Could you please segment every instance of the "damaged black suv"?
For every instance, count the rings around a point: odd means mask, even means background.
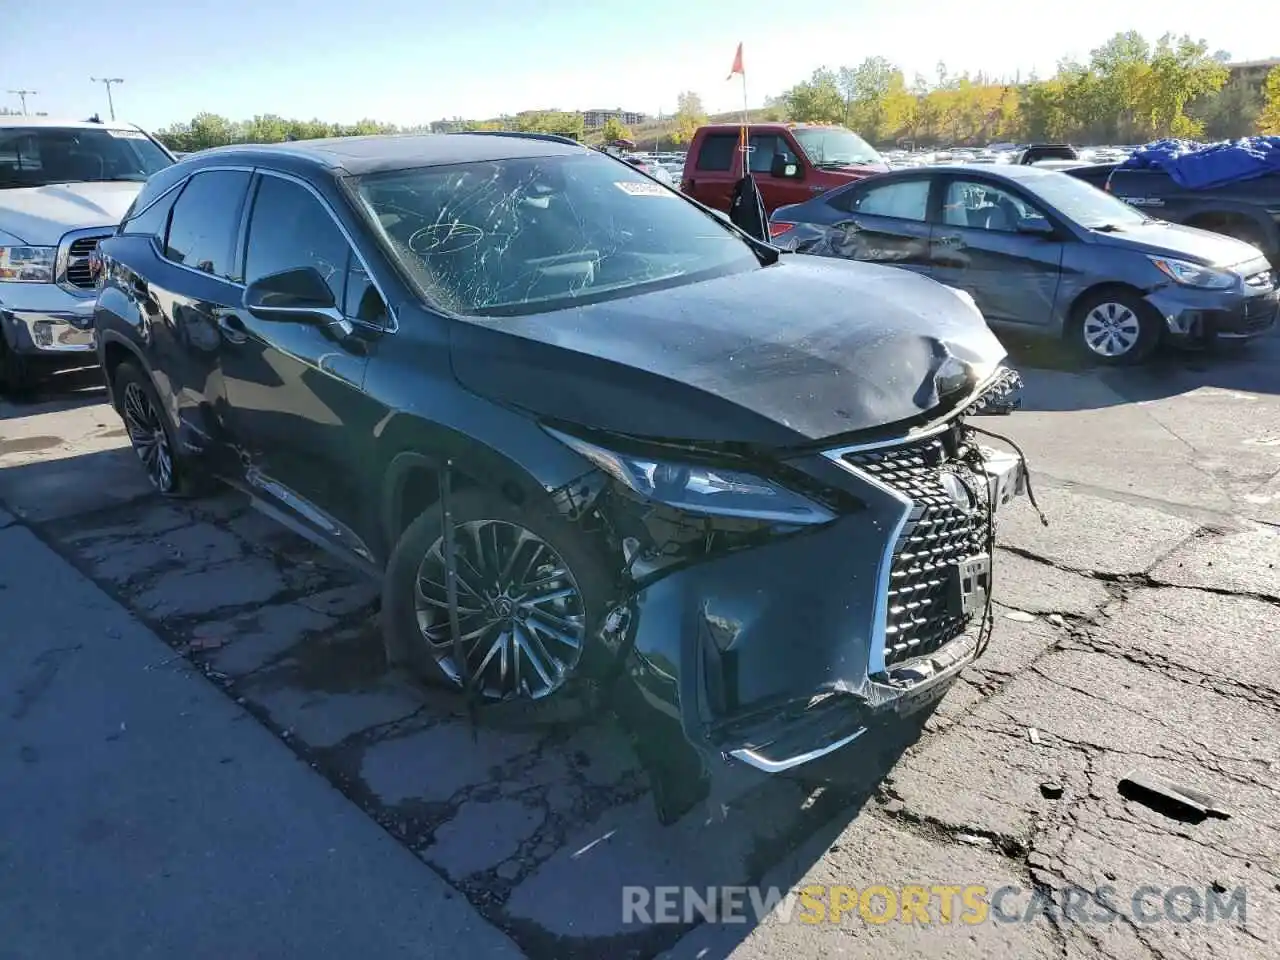
[[[653,777],[661,815],[672,819],[723,779],[798,770],[856,740],[876,722],[932,701],[980,650],[991,574],[993,511],[1026,487],[1020,456],[980,445],[968,416],[1015,407],[1019,382],[972,301],[939,283],[891,268],[779,253],[625,163],[554,137],[465,134],[342,139],[205,150],[154,175],[98,258],[96,332],[111,399],[153,484],[164,494],[195,493],[214,477],[244,490],[263,511],[383,579],[382,621],[389,658],[484,703],[532,703],[535,713],[585,690],[620,713]]]

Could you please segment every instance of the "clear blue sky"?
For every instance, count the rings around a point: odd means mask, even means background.
[[[366,116],[400,124],[422,123],[445,116],[485,117],[524,109],[614,107],[653,113],[673,110],[679,90],[696,90],[713,113],[741,105],[741,87],[725,82],[737,42],[744,41],[749,99],[753,106],[805,77],[820,64],[853,64],[873,54],[932,76],[939,59],[953,72],[1051,73],[1061,56],[1082,56],[1119,29],[1138,29],[1152,39],[1164,32],[1188,32],[1242,60],[1280,56],[1280,15],[1263,13],[1272,0],[927,0],[816,0],[798,3],[779,0],[384,0],[317,0],[289,4],[265,0],[221,0],[193,10],[194,0],[0,0],[0,104],[18,106],[10,88],[36,89],[28,105],[54,116],[80,117],[106,109],[105,92],[89,76],[123,77],[126,83],[114,88],[118,116],[154,129],[207,110],[237,119],[260,113],[351,122]]]

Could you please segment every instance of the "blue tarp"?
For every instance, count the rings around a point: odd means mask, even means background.
[[[1207,145],[1172,139],[1158,141],[1144,146],[1131,155],[1121,166],[1125,168],[1163,170],[1180,186],[1186,189],[1205,189],[1271,174],[1280,174],[1280,136],[1256,136],[1233,141],[1228,141]]]

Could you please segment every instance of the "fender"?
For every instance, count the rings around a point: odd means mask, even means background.
[[[388,556],[403,529],[414,518],[404,516],[405,487],[415,473],[425,471],[436,476],[450,459],[459,476],[496,492],[513,503],[524,503],[547,497],[554,491],[593,469],[577,453],[548,436],[519,459],[502,453],[490,445],[439,424],[424,422],[412,414],[397,413],[384,420],[374,432],[380,467],[380,530]],[[426,502],[413,504],[424,509],[436,501],[437,495],[433,487]],[[526,419],[525,430],[533,428]]]

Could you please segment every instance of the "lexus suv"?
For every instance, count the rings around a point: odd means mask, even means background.
[[[212,477],[244,490],[261,510],[382,580],[382,629],[388,658],[499,712],[512,706],[530,723],[568,703],[608,703],[630,730],[667,822],[724,785],[814,767],[880,724],[935,700],[986,644],[994,511],[1026,488],[1021,457],[980,445],[970,417],[1012,410],[1020,383],[972,300],[938,283],[891,268],[780,253],[618,159],[550,135],[455,134],[341,139],[207,150],[154,174],[101,254],[95,328],[110,395],[152,484],[164,494],[197,494]]]
[[[165,148],[135,126],[113,123],[60,121],[22,116],[0,116],[0,395],[22,389],[39,368],[94,359],[92,316],[95,290],[89,259],[99,240],[111,234],[149,176],[174,161]]]

